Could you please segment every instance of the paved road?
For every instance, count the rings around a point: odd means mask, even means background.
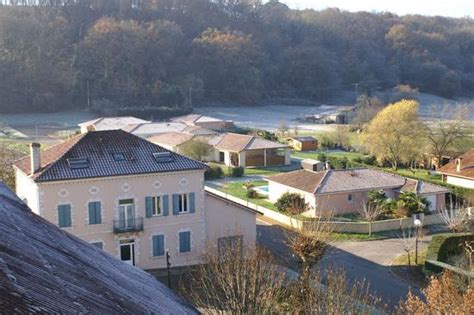
[[[403,252],[403,241],[397,238],[376,241],[363,241],[334,242],[325,258],[321,261],[320,268],[324,269],[329,266],[344,269],[350,282],[366,279],[370,284],[370,291],[380,297],[384,303],[392,307],[397,306],[401,298],[405,298],[409,290],[409,285],[404,282],[390,272],[389,265],[393,258]],[[263,221],[259,220],[257,227],[257,237],[259,244],[264,246],[270,250],[280,263],[295,271],[298,271],[298,262],[286,244],[286,240],[290,232],[283,228],[277,225],[273,225]],[[421,246],[424,247],[429,241],[430,237],[425,237],[424,241]],[[417,293],[417,289],[412,290]]]

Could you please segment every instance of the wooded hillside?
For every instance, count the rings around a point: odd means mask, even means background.
[[[264,4],[254,0],[9,0],[0,0],[0,61],[0,112],[49,111],[90,106],[153,107],[190,107],[189,100],[227,101],[244,104],[253,104],[265,98],[284,97],[322,100],[343,90],[352,90],[357,82],[361,91],[370,92],[393,87],[398,84],[408,84],[426,92],[449,97],[465,95],[474,92],[474,21],[470,19],[414,16],[399,17],[391,14],[351,13],[335,9],[295,11],[274,0]]]

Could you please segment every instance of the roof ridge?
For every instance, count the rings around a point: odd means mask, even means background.
[[[324,171],[325,173],[321,179],[319,183],[314,190],[314,192],[312,193],[316,194],[321,186],[322,186],[323,181],[327,180],[325,179],[329,176],[328,174],[333,170],[326,170]]]
[[[251,137],[247,143],[247,144],[244,145],[241,151],[246,149],[256,140],[256,136],[254,135],[247,135],[245,136],[249,136]]]

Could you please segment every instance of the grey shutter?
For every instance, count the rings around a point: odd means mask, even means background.
[[[179,195],[177,194],[173,194],[173,215],[178,215],[179,213]]]
[[[190,250],[190,232],[188,231],[184,232],[180,232],[179,234],[180,252],[189,252]]]
[[[168,195],[164,195],[163,197],[162,195],[162,203],[163,207],[162,212],[163,210],[163,216],[168,216],[169,214],[169,197]]]
[[[88,204],[89,220],[89,224],[97,224],[96,219],[96,210],[95,203],[93,202],[89,202]]]
[[[190,212],[193,213],[195,212],[195,194],[196,193],[192,192],[189,194]]]
[[[97,224],[101,224],[102,223],[101,208],[101,202],[97,202],[95,203],[96,215],[96,222]]]
[[[147,218],[151,218],[152,216],[152,212],[153,202],[152,197],[147,197],[145,198],[146,210],[146,216]]]
[[[164,255],[164,235],[156,235],[152,237],[153,256],[155,257]]]

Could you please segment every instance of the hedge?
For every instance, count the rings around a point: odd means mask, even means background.
[[[432,273],[430,272],[437,273],[441,272],[444,269],[428,262],[428,260],[442,262],[446,263],[448,259],[454,256],[459,255],[463,253],[463,249],[462,244],[466,241],[474,241],[474,234],[470,233],[451,234],[442,234],[433,236],[432,240],[429,245],[427,250],[426,261],[424,267],[425,272]]]

